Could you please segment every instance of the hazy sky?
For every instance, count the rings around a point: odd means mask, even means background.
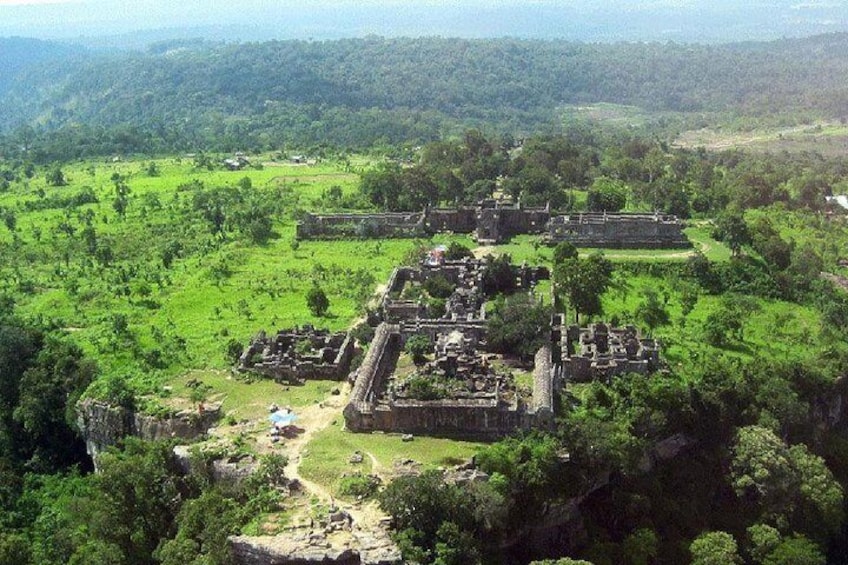
[[[310,38],[317,39],[358,36],[370,33],[392,36],[403,35],[558,37],[583,40],[632,40],[723,41],[745,39],[764,39],[848,30],[848,1],[806,0],[461,0],[278,0],[0,0],[0,36],[18,35],[45,38],[65,38],[124,34],[135,31],[170,29],[176,37],[192,27],[194,35],[212,33],[229,39]]]

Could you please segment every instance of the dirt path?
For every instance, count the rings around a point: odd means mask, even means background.
[[[612,252],[605,252],[604,256],[609,259],[637,259],[641,258],[650,259],[655,257],[650,250],[646,250],[645,255],[627,254],[623,254]],[[480,259],[488,255],[494,255],[496,256],[500,254],[496,247],[492,246],[480,246],[471,250],[475,258]],[[687,250],[674,253],[661,255],[660,258],[665,259],[677,259],[688,258],[694,254],[696,250]],[[698,250],[705,254],[710,250],[710,245],[705,243],[695,244]]]
[[[471,251],[476,259],[481,259],[488,255],[495,255],[495,256],[499,254],[496,247],[492,246],[478,246]]]
[[[332,495],[322,486],[305,479],[300,475],[299,470],[303,452],[316,434],[331,425],[333,421],[341,417],[341,409],[347,401],[351,386],[345,382],[340,389],[341,394],[330,396],[320,403],[308,407],[296,412],[298,418],[295,425],[304,431],[293,438],[286,441],[286,454],[289,460],[284,472],[287,478],[299,480],[307,489],[324,501],[330,502]]]
[[[300,466],[304,452],[308,449],[308,445],[317,434],[342,418],[342,409],[346,405],[352,388],[350,384],[346,382],[339,387],[340,394],[330,395],[319,403],[296,411],[298,418],[294,425],[305,431],[286,441],[285,452],[289,461],[283,472],[287,478],[299,481],[305,492],[317,498],[320,502],[329,506],[336,506],[349,513],[358,527],[364,529],[376,527],[385,515],[379,509],[375,501],[349,504],[335,499],[332,492],[324,486],[304,478],[300,472]],[[372,453],[366,453],[372,464],[372,473],[377,474],[381,468],[380,463]],[[370,302],[375,303],[385,290],[386,285],[380,284],[375,290]],[[365,318],[354,321],[353,327]]]
[[[696,251],[692,250],[688,250],[675,253],[665,254],[658,256],[654,256],[648,250],[644,255],[630,254],[620,254],[605,252],[604,255],[607,259],[651,259],[655,258],[662,259],[678,259],[687,258],[693,255]],[[701,251],[704,253],[708,246],[702,246]]]
[[[346,403],[352,387],[346,382],[341,389],[341,394],[330,396],[322,402],[298,411],[297,427],[302,428],[304,432],[286,442],[286,454],[289,460],[284,472],[286,478],[298,480],[307,496],[313,496],[328,507],[336,507],[348,513],[357,527],[361,529],[370,529],[376,527],[385,516],[375,501],[349,503],[336,499],[331,491],[324,486],[304,478],[299,471],[304,452],[315,435],[329,426],[341,417],[341,410]],[[372,463],[372,472],[376,474],[381,465],[372,453],[366,453]]]

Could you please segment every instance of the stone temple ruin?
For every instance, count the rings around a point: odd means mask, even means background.
[[[484,262],[468,258],[458,261],[446,261],[432,255],[417,268],[405,267],[394,271],[380,304],[383,321],[379,326],[363,363],[352,375],[354,385],[349,404],[344,411],[347,427],[355,431],[383,431],[482,438],[500,437],[518,429],[545,428],[552,426],[556,406],[555,395],[566,383],[611,377],[626,372],[649,372],[659,368],[659,349],[655,341],[640,339],[634,328],[611,329],[600,323],[586,329],[565,326],[561,314],[552,319],[550,341],[540,348],[522,387],[499,356],[489,352],[486,345],[487,325],[484,292],[482,288]],[[407,285],[424,284],[428,278],[439,275],[456,285],[441,317],[428,317],[427,309],[421,301],[412,302],[396,298]],[[405,344],[414,336],[425,336],[431,345],[432,360],[414,368],[399,364]],[[514,270],[519,291],[530,292],[537,282],[548,277],[547,270],[522,266]]]
[[[570,382],[608,381],[625,372],[649,373],[660,368],[659,347],[655,341],[641,338],[634,327],[614,328],[599,323],[587,327],[567,326],[562,315],[552,316],[549,341],[536,352],[532,365],[519,365],[487,350],[487,332],[485,274],[488,261],[475,259],[445,260],[442,249],[433,250],[417,267],[396,268],[379,302],[379,325],[361,366],[349,376],[354,385],[344,413],[347,428],[354,431],[382,431],[491,439],[522,429],[553,427],[557,393]],[[241,356],[238,369],[254,371],[284,382],[301,382],[307,379],[344,379],[348,374],[354,347],[351,336],[306,326],[281,331],[272,337],[260,332]],[[538,281],[550,278],[546,268],[522,266],[513,268],[517,292],[533,292]],[[428,282],[437,277],[453,287],[439,312],[431,311],[425,292]],[[407,341],[422,335],[430,345],[429,357],[417,366],[402,354]]]
[[[627,214],[579,213],[552,217],[547,225],[546,238],[551,244],[566,241],[577,247],[638,248],[654,249],[669,248],[687,248],[693,246],[681,231],[681,225],[676,216],[665,214]]]
[[[549,207],[525,207],[520,203],[502,202],[487,198],[474,207],[442,208],[427,208],[421,212],[360,214],[306,214],[297,227],[297,239],[374,238],[407,238],[424,237],[446,232],[472,234],[480,245],[499,244],[518,234],[541,235],[549,244],[567,241],[579,247],[642,248],[689,248],[691,244],[682,231],[682,225],[676,216],[665,214],[628,214],[582,213],[558,215],[552,213]]]
[[[553,422],[554,402],[552,381],[551,348],[545,345],[537,354],[532,388],[522,391],[511,375],[493,366],[495,356],[485,352],[485,344],[476,339],[475,335],[450,326],[443,328],[434,327],[438,339],[434,347],[435,359],[403,377],[397,373],[397,363],[405,341],[415,334],[406,333],[411,328],[385,322],[380,324],[365,360],[358,371],[350,401],[344,412],[347,428],[356,431],[379,430],[421,434],[489,438],[503,436],[515,430],[551,426]]]
[[[469,258],[453,261],[447,260],[435,249],[417,268],[403,267],[394,270],[380,302],[382,322],[377,329],[366,358],[357,372],[350,403],[344,411],[348,428],[357,431],[383,430],[438,435],[458,435],[484,437],[497,437],[518,429],[549,425],[552,421],[553,409],[550,363],[551,348],[544,348],[538,356],[537,371],[533,376],[534,384],[529,390],[519,390],[510,372],[495,367],[497,356],[485,351],[486,326],[483,281],[484,261]],[[430,316],[423,302],[402,299],[403,291],[407,286],[424,285],[433,277],[441,277],[454,287],[441,316]],[[433,348],[434,360],[402,375],[398,370],[398,360],[407,340],[416,335],[425,336]],[[530,290],[536,281],[549,277],[546,270],[521,267],[513,270],[519,289]]]
[[[624,373],[638,373],[643,374],[655,371],[660,368],[659,346],[656,340],[639,337],[635,327],[614,328],[602,323],[592,324],[582,328],[576,325],[565,326],[562,321],[562,315],[555,315],[554,320],[554,340],[558,337],[563,379],[569,382],[588,382],[594,380],[601,380],[608,383],[617,375]]]
[[[267,336],[264,331],[260,331],[240,357],[237,369],[241,371],[254,371],[279,381],[292,382],[301,382],[305,380],[342,380],[347,377],[354,350],[353,341],[346,333],[331,333],[326,330],[318,330],[309,325],[280,331],[273,337]]]

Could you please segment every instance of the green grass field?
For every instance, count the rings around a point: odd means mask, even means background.
[[[618,320],[620,324],[633,324],[646,330],[636,313],[648,290],[655,291],[666,305],[670,320],[669,324],[656,328],[652,334],[663,343],[663,355],[670,364],[686,373],[700,362],[702,355],[720,353],[747,358],[764,355],[786,360],[804,361],[816,359],[827,345],[821,339],[821,316],[814,308],[789,302],[752,297],[753,310],[741,320],[743,339],[732,346],[718,349],[706,345],[703,334],[704,321],[721,303],[722,297],[702,294],[698,299],[693,310],[684,319],[681,307],[681,294],[672,281],[646,275],[628,277],[625,284],[607,292],[603,298],[604,318]]]
[[[422,469],[456,465],[466,461],[485,444],[480,443],[416,436],[413,441],[407,442],[402,441],[401,434],[386,434],[378,433],[366,434],[354,433],[343,430],[340,421],[318,433],[308,446],[308,452],[303,454],[300,472],[307,479],[336,489],[338,480],[344,473],[362,472],[392,473],[395,461],[410,459],[422,465]],[[355,465],[348,462],[355,451],[359,451],[365,455],[363,463]],[[377,464],[373,465],[372,456]]]
[[[16,231],[0,228],[0,293],[12,296],[23,316],[34,316],[69,330],[82,347],[97,358],[102,375],[126,378],[142,392],[153,392],[189,370],[226,369],[231,363],[225,356],[225,346],[232,338],[244,343],[260,329],[272,330],[307,322],[337,330],[347,328],[360,313],[365,299],[417,243],[408,240],[308,242],[293,246],[297,210],[332,207],[324,196],[331,187],[339,186],[343,196],[355,193],[358,176],[348,171],[347,163],[326,163],[308,167],[269,163],[261,168],[233,172],[196,170],[190,160],[165,159],[154,161],[160,175],[152,177],[145,173],[151,161],[86,163],[63,167],[68,186],[48,187],[43,172],[0,196],[0,205],[16,214]],[[223,239],[211,237],[203,219],[191,214],[190,202],[197,188],[184,186],[194,180],[208,189],[236,185],[249,178],[254,193],[282,200],[273,224],[274,236],[265,245],[254,245],[232,232]],[[318,320],[309,313],[304,298],[305,292],[316,281],[329,295],[331,306],[327,316]],[[113,208],[115,174],[123,175],[131,191],[126,216],[121,219]],[[96,245],[107,244],[113,254],[108,266],[101,265],[87,249],[86,225],[96,234]],[[56,208],[50,202],[63,202],[87,188],[92,190],[99,202]],[[168,268],[162,265],[162,249],[176,241],[183,249]]]

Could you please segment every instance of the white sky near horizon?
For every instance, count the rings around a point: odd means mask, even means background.
[[[277,29],[280,39],[295,37],[347,37],[374,33],[382,35],[437,35],[558,37],[586,39],[594,34],[612,39],[657,39],[668,33],[682,34],[715,31],[717,35],[738,32],[739,39],[755,39],[848,30],[848,3],[833,0],[415,0],[38,0],[0,0],[0,36],[17,35],[53,39],[123,34],[145,30],[234,26]],[[671,40],[681,40],[677,35],[668,35]]]

